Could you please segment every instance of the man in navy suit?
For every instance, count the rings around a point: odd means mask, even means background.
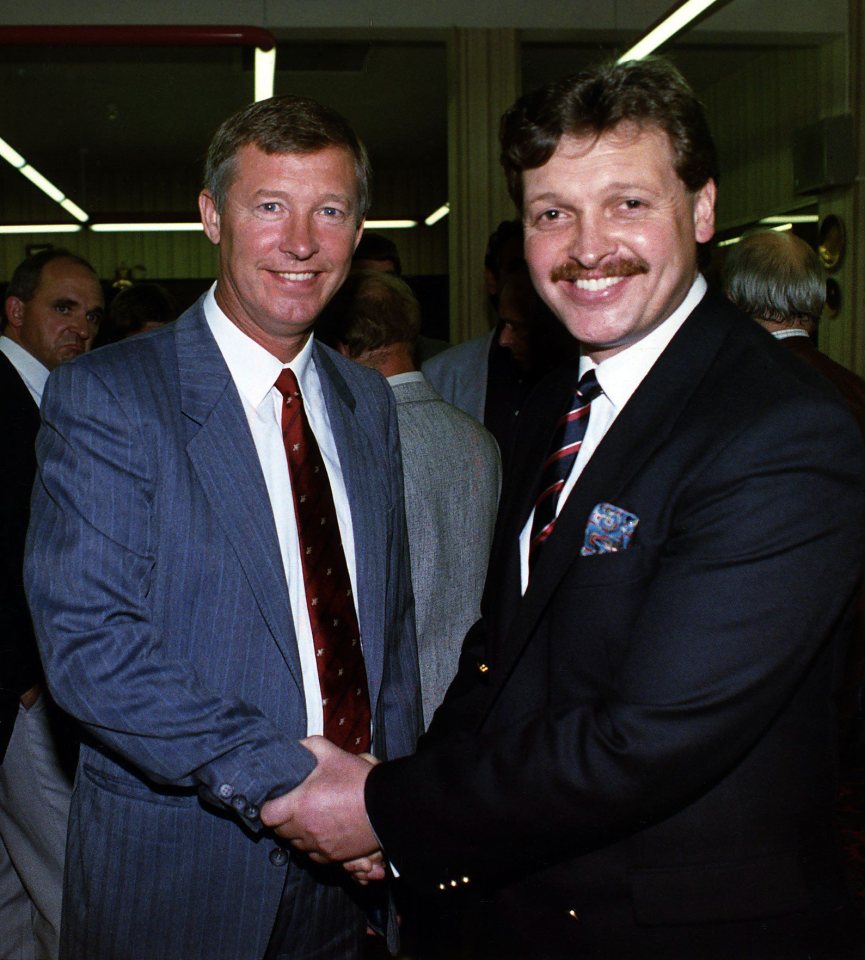
[[[36,466],[35,443],[39,425],[39,405],[50,370],[90,349],[103,315],[103,293],[92,265],[66,250],[53,247],[25,259],[15,268],[7,290],[0,343],[0,408],[2,415],[3,496],[0,500],[0,780],[0,927],[4,960],[58,957],[62,882],[68,813],[77,738],[74,722],[59,711],[45,690],[43,673],[23,586],[23,559]]]
[[[220,250],[216,285],[173,325],[104,349],[57,372],[46,390],[38,449],[39,466],[25,575],[47,679],[58,702],[84,725],[84,740],[71,807],[61,949],[64,960],[267,960],[359,957],[367,924],[366,905],[380,918],[382,903],[365,904],[343,870],[318,866],[262,830],[261,805],[298,785],[316,765],[301,740],[311,734],[352,729],[351,748],[393,758],[413,749],[419,726],[419,693],[395,404],[382,378],[314,342],[311,325],[348,272],[369,202],[369,169],[365,151],[343,118],[307,98],[279,97],[250,106],[221,125],[209,149],[200,209],[206,235]],[[306,504],[314,505],[325,533],[311,531]]]
[[[372,767],[316,741],[319,766],[294,794],[267,805],[262,817],[300,847],[332,861],[352,857],[376,839],[404,880],[444,899],[478,889],[490,918],[472,956],[753,960],[856,956],[861,949],[840,873],[831,822],[834,794],[834,685],[849,631],[849,613],[865,550],[865,454],[858,431],[839,397],[755,324],[708,290],[697,268],[697,245],[712,238],[717,174],[715,152],[702,109],[681,76],[663,60],[603,66],[525,96],[503,118],[503,156],[509,187],[524,217],[526,256],[536,287],[581,348],[579,367],[543,382],[523,412],[511,471],[506,478],[480,620],[467,636],[458,673],[415,756]]]

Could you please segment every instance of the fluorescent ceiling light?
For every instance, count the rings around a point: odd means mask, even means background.
[[[815,223],[819,221],[819,215],[815,214],[809,215],[770,216],[761,219],[758,223],[767,224],[783,224],[788,223],[792,224],[799,223]]]
[[[630,60],[640,60],[649,55],[673,36],[685,28],[697,17],[714,4],[718,0],[686,0],[667,17],[618,59],[619,63]]]
[[[367,220],[364,225],[370,229],[406,229],[415,227],[419,224],[417,220],[405,219],[384,219],[382,220]]]
[[[254,98],[256,102],[271,98],[274,94],[274,85],[276,58],[276,45],[268,51],[259,48],[255,48],[254,67]]]
[[[0,225],[0,234],[7,235],[19,235],[36,234],[55,233],[59,234],[80,232],[82,228],[80,224],[70,224],[32,224],[10,225]]]
[[[88,214],[70,200],[68,200],[63,192],[31,165],[26,162],[25,158],[4,140],[0,139],[0,158],[5,160],[56,203],[60,204],[63,208],[81,222],[87,222]]]
[[[70,199],[66,198],[60,202],[60,206],[82,223],[86,223],[89,218],[89,215]]]
[[[785,221],[770,229],[775,232],[783,232],[791,230],[794,224],[790,221],[794,218],[766,218],[768,219],[760,222],[767,222],[770,220],[778,220],[782,219]],[[717,243],[717,247],[721,248],[739,243],[743,239],[742,235],[724,240]]]
[[[90,224],[90,230],[97,233],[104,232],[189,232],[202,231],[204,226],[199,222],[128,222],[124,223],[96,223]]]
[[[449,214],[449,203],[446,202],[434,211],[424,220],[424,225],[431,226],[438,222]]]
[[[59,204],[65,197],[64,193],[45,177],[37,170],[29,164],[25,164],[23,167],[19,168],[19,172],[41,190],[55,202]]]
[[[16,151],[4,140],[0,139],[0,158],[5,160],[18,170],[26,164],[26,160]]]

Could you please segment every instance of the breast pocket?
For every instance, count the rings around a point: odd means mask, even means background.
[[[627,651],[630,637],[652,579],[654,566],[652,554],[636,546],[625,551],[577,557],[567,572],[555,593],[549,609],[549,637],[555,651],[555,657],[564,674],[588,683],[595,688],[615,685],[615,676]]]

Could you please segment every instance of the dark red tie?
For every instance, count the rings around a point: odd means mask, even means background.
[[[575,462],[586,432],[592,400],[602,392],[594,370],[590,369],[581,378],[567,408],[557,422],[549,453],[543,465],[538,495],[536,499],[529,549],[529,563],[532,567],[541,547],[551,535],[556,522],[556,510],[560,494]]]
[[[370,706],[367,680],[350,580],[328,477],[319,447],[309,425],[295,373],[286,367],[278,377],[275,385],[285,399],[282,408],[282,428],[296,515],[307,602],[315,649],[324,715],[324,735],[339,747],[354,753],[368,752],[370,745]]]

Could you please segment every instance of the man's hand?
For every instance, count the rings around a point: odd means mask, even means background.
[[[261,812],[261,821],[298,849],[308,853],[314,862],[323,863],[359,860],[355,873],[374,879],[379,878],[372,856],[378,849],[378,844],[367,818],[364,800],[365,779],[376,760],[369,755],[357,756],[343,751],[324,738],[317,736],[300,741],[317,758],[317,766],[301,784],[289,793],[264,803]],[[369,870],[364,863],[365,857],[370,859]]]
[[[29,710],[34,706],[42,691],[42,684],[36,684],[20,696],[20,701],[25,710]]]
[[[383,853],[379,850],[371,855],[346,862],[342,865],[355,882],[362,886],[366,885],[371,881],[377,881],[384,880],[387,875],[383,860]]]

